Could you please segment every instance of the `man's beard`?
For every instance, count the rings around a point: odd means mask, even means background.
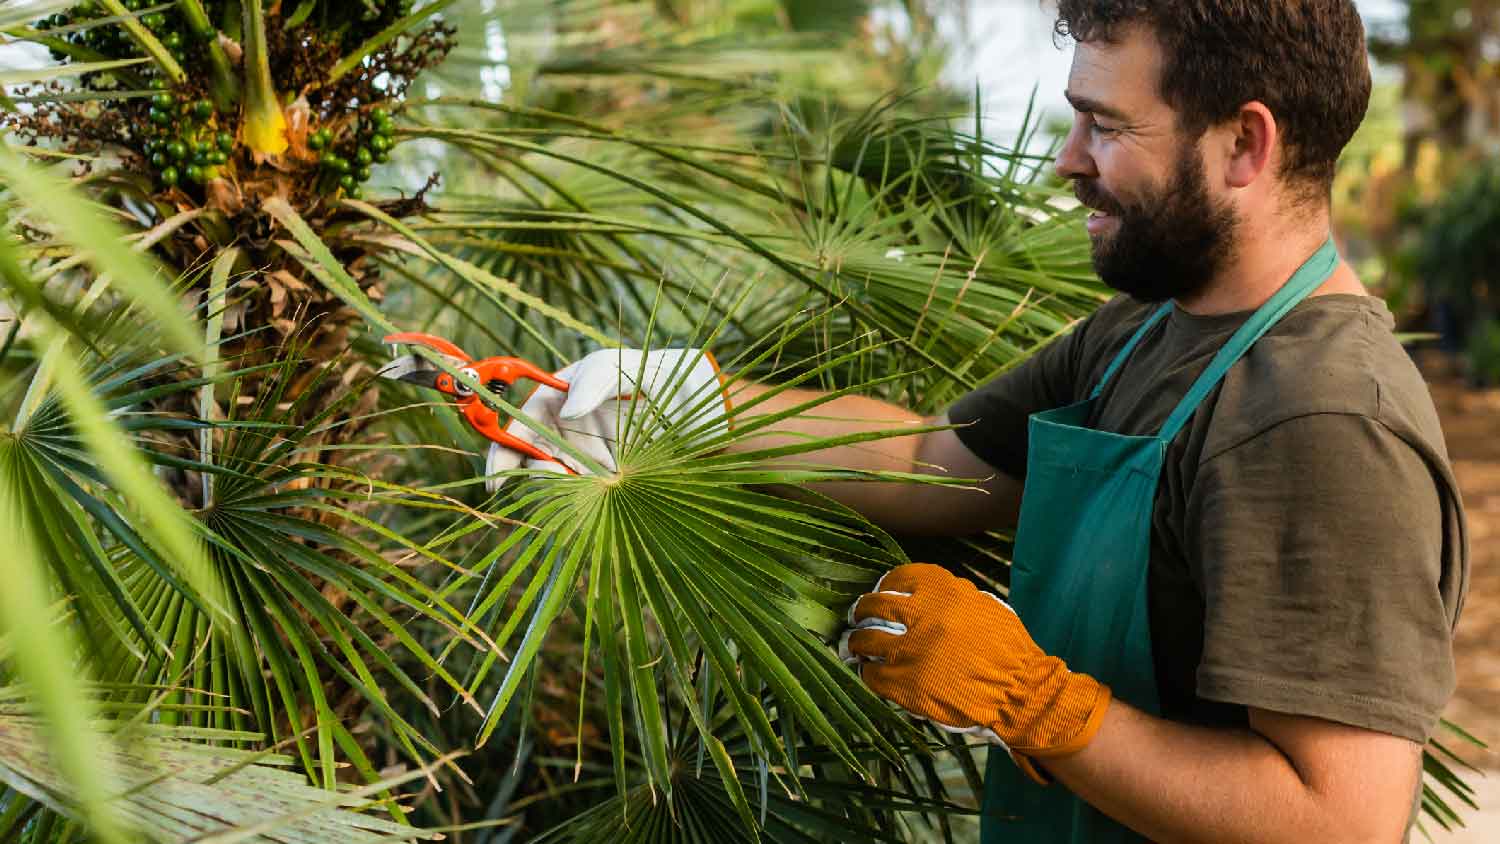
[[[1115,230],[1093,241],[1092,260],[1096,273],[1111,287],[1146,303],[1191,297],[1205,288],[1231,257],[1236,218],[1230,205],[1209,198],[1201,153],[1191,144],[1178,161],[1173,176],[1161,191],[1142,204],[1126,205],[1100,189],[1095,180],[1075,180],[1074,193],[1082,204],[1117,217]]]

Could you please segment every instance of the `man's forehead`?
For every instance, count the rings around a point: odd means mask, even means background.
[[[1113,118],[1142,117],[1156,110],[1167,108],[1159,93],[1161,55],[1157,40],[1143,27],[1120,28],[1112,42],[1102,40],[1078,43],[1075,48],[1066,93],[1067,98],[1079,110]]]

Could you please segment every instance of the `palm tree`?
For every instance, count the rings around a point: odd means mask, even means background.
[[[33,841],[281,834],[333,807],[371,808],[416,837],[415,826],[469,841],[554,840],[954,840],[970,830],[980,762],[962,741],[903,720],[865,689],[826,647],[849,600],[913,550],[829,500],[778,494],[817,480],[939,481],[764,461],[843,443],[827,439],[733,455],[721,450],[776,419],[764,416],[711,439],[686,425],[644,438],[644,413],[622,431],[618,473],[556,480],[519,470],[498,495],[485,495],[476,441],[453,410],[374,379],[386,333],[418,329],[554,369],[596,347],[708,346],[736,377],[875,395],[929,411],[1019,361],[1102,301],[1075,217],[1048,203],[1056,193],[1024,138],[1006,148],[955,121],[966,100],[936,84],[936,4],[904,3],[905,26],[871,38],[867,3],[657,2],[534,0],[96,2],[35,4],[0,17],[6,38],[51,49],[54,65],[7,75],[9,145],[0,149],[8,237],[0,242],[4,295],[14,312],[0,351],[2,530],[14,549],[0,603],[0,682],[22,724],[0,723],[0,837]],[[328,799],[299,798],[257,817],[223,811],[245,792],[234,776],[270,764],[295,766]],[[1005,537],[966,541],[964,568],[1003,585]],[[340,841],[391,829],[347,814],[295,834]],[[156,770],[176,770],[179,803],[147,817]],[[199,764],[177,766],[133,737],[147,726]],[[215,825],[173,828],[180,806]],[[481,388],[487,402],[525,419],[506,397]],[[1434,757],[1432,772],[1455,790],[1463,787]]]

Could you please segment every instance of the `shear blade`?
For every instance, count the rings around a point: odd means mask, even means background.
[[[415,355],[407,355],[395,359],[377,371],[377,376],[390,380],[402,381],[430,388],[434,387],[436,378],[441,371],[423,359]]]

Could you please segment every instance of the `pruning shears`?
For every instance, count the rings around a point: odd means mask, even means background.
[[[501,427],[498,410],[487,403],[470,387],[416,354],[396,358],[377,372],[380,377],[410,383],[454,397],[463,415],[475,430],[496,444],[541,460],[552,461],[556,458]],[[564,392],[569,389],[568,383],[548,373],[527,360],[516,357],[492,357],[475,360],[449,340],[420,332],[404,332],[384,336],[383,343],[426,346],[449,360],[455,368],[482,384],[493,393],[504,395],[517,380],[531,380]]]

